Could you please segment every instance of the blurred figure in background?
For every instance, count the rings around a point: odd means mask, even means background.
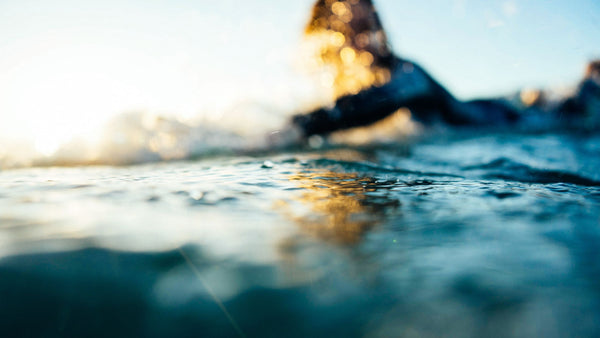
[[[600,127],[600,60],[595,60],[597,61],[590,62],[587,68],[585,76],[581,83],[580,83],[574,96],[565,100],[563,104],[558,109],[565,114],[577,116],[583,120],[586,127],[596,129]]]
[[[521,105],[514,105],[503,99],[487,99],[464,102],[457,99],[421,67],[414,62],[401,58],[393,53],[377,13],[371,0],[318,0],[314,6],[312,16],[305,31],[306,45],[310,52],[311,64],[320,72],[318,77],[323,87],[330,89],[331,106],[319,108],[307,114],[297,115],[292,118],[293,129],[303,137],[328,134],[340,130],[369,125],[388,117],[401,109],[408,110],[413,119],[427,125],[474,126],[499,127],[536,124],[543,120],[546,126],[569,120],[569,124],[584,127],[595,121],[597,127],[600,114],[600,61],[591,63],[586,76],[575,95],[561,104],[542,104],[543,93],[539,92],[535,99],[530,95],[522,96],[531,101]],[[524,106],[537,109],[519,109]]]

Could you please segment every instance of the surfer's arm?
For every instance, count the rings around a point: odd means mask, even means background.
[[[418,65],[407,61],[399,61],[391,81],[380,87],[372,87],[353,95],[345,96],[337,100],[333,108],[322,108],[305,115],[297,115],[293,117],[293,124],[301,130],[305,137],[316,135],[324,135],[335,131],[372,124],[386,117],[401,108],[409,109],[413,118],[425,124],[442,123],[457,126],[493,126],[513,123],[518,119],[518,115],[514,110],[495,100],[482,100],[466,103],[457,99]]]
[[[395,72],[391,81],[384,85],[371,87],[356,94],[342,97],[337,100],[333,108],[321,108],[310,113],[293,117],[293,124],[299,127],[305,136],[328,134],[335,131],[372,124],[386,117],[403,107],[410,107],[414,103],[432,96],[433,88],[428,76],[420,69],[406,62]]]

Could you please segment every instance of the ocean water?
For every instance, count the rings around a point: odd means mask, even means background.
[[[2,337],[395,337],[598,337],[600,333],[600,134],[458,131],[424,136],[410,144],[400,143],[354,147],[303,148],[247,155],[215,151],[203,156],[187,155],[176,161],[157,161],[133,165],[50,166],[16,168],[0,171],[0,328]]]

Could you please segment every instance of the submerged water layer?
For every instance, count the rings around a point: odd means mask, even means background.
[[[270,157],[223,158],[122,167],[37,168],[0,172],[0,323],[8,336],[259,336],[263,337],[350,336],[385,337],[393,336],[592,337],[600,334],[600,287],[600,137],[563,135],[472,134],[424,140],[414,145],[409,154],[394,146],[364,149],[342,149],[278,154]]]

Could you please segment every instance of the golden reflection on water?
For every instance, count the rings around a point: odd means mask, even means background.
[[[307,55],[306,60],[310,69],[314,70],[322,87],[329,89],[333,100],[348,94],[355,94],[364,89],[376,85],[382,85],[390,81],[390,74],[392,53],[379,18],[370,0],[348,0],[344,1],[328,0],[320,0],[314,5],[312,16],[305,31],[305,39],[304,50]]]
[[[373,178],[361,177],[354,173],[343,173],[326,170],[318,170],[307,172],[302,172],[289,176],[290,180],[296,182],[297,186],[303,189],[303,193],[296,200],[309,209],[309,213],[294,216],[291,212],[289,217],[306,233],[317,238],[344,244],[354,244],[359,242],[367,232],[381,223],[385,210],[389,208],[397,208],[399,204],[398,200],[373,196],[381,189]]]

